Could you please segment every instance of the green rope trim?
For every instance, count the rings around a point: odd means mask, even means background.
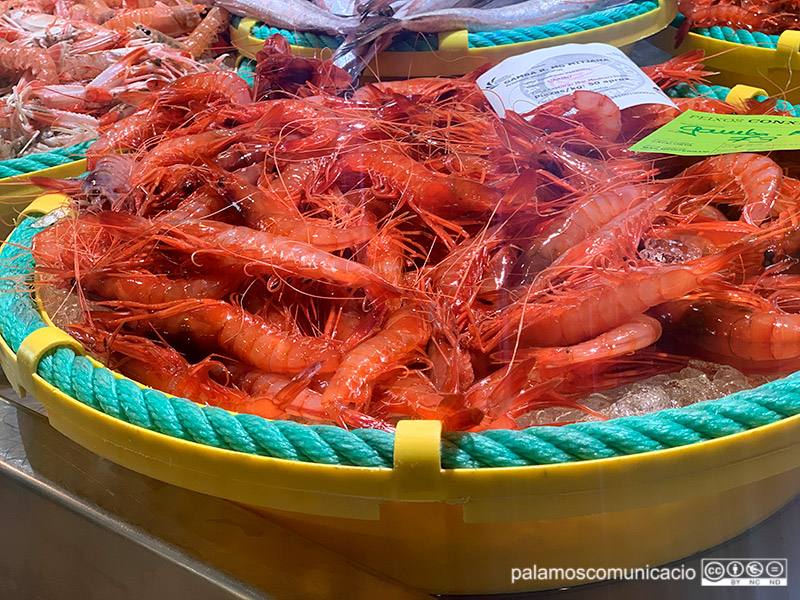
[[[657,9],[659,5],[652,0],[636,0],[628,4],[618,6],[591,14],[567,19],[558,23],[526,28],[488,32],[468,33],[468,48],[485,48],[552,38],[589,30],[614,24],[642,15]],[[343,42],[343,37],[274,28],[262,23],[257,23],[250,31],[251,36],[264,40],[275,34],[283,35],[292,45],[304,47],[336,49]],[[396,52],[425,52],[438,50],[438,36],[434,34],[425,34],[410,32],[403,32],[395,37],[387,51]],[[238,27],[242,17],[232,16],[231,21],[232,26]]]
[[[680,83],[666,91],[668,96],[675,98],[684,98],[707,97],[723,101],[725,100],[731,89],[723,86],[710,86],[702,84],[694,84]]]
[[[778,35],[770,35],[759,32],[752,32],[745,30],[735,30],[726,26],[713,26],[709,28],[692,28],[691,32],[707,37],[718,40],[750,46],[761,47],[771,49],[776,49],[779,37]],[[685,15],[678,14],[670,26],[678,28],[685,20]]]
[[[724,101],[730,92],[730,88],[722,86],[710,86],[699,84],[690,85],[692,84],[681,83],[670,89],[666,92],[670,97],[677,98],[708,97]],[[789,114],[796,117],[800,117],[800,105],[793,105],[787,101],[778,99],[776,102],[776,108]],[[769,99],[770,96],[760,95],[755,97],[755,100],[761,102]]]
[[[534,27],[490,32],[484,32],[468,33],[469,48],[478,48],[498,46],[557,37],[585,31],[619,23],[658,9],[658,4],[650,0],[641,0],[632,3],[618,6],[591,14],[572,18],[556,23]]]
[[[237,68],[237,73],[241,78],[245,80],[248,85],[252,87],[254,83],[254,78],[256,61],[242,57]]]
[[[37,372],[45,381],[89,407],[135,425],[173,437],[240,452],[302,462],[365,467],[391,467],[393,463],[393,434],[369,429],[350,431],[327,425],[304,425],[288,421],[270,421],[254,415],[234,414],[215,407],[203,406],[182,398],[170,397],[156,390],[140,388],[128,379],[116,379],[109,369],[95,367],[90,360],[61,347],[41,358]],[[452,469],[521,466],[560,463],[623,456],[685,445],[738,433],[800,414],[800,372],[780,380],[717,400],[702,402],[683,409],[666,410],[643,416],[567,425],[560,427],[534,427],[521,431],[497,430],[480,433],[450,432],[442,436],[442,467]],[[12,233],[0,256],[0,333],[15,353],[30,332],[47,326],[36,309],[30,290],[34,264],[29,248],[34,235],[42,229],[37,219],[28,217]]]
[[[0,179],[23,175],[47,168],[58,166],[84,158],[85,151],[94,140],[91,140],[67,147],[57,149],[47,152],[29,155],[19,158],[0,161]]]

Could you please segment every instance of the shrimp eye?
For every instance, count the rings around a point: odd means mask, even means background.
[[[141,27],[141,31],[146,35],[151,35],[151,30],[148,29],[144,27]]]
[[[775,251],[771,250],[772,249],[768,249],[764,251],[762,266],[764,267],[768,267],[774,264],[775,255]]]

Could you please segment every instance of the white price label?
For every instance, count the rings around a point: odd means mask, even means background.
[[[508,109],[523,114],[558,97],[580,90],[588,90],[601,93],[612,99],[621,109],[643,104],[675,105],[641,69],[616,47],[599,43],[571,44],[536,50],[504,60],[478,78],[477,83],[483,90],[493,108],[502,117]]]

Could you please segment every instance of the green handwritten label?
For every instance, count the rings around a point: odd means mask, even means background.
[[[633,145],[630,149],[639,152],[649,152],[691,156],[714,155],[741,152],[756,152],[800,149],[800,118],[768,115],[725,115],[699,112],[688,110],[667,124]]]

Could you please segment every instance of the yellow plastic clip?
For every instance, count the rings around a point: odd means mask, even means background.
[[[465,29],[448,32],[443,32],[438,35],[438,48],[439,52],[448,52],[465,53],[468,49],[468,31]]]
[[[25,208],[21,212],[17,219],[17,224],[26,216],[44,215],[61,208],[70,206],[70,198],[63,194],[53,194],[47,194],[40,196],[35,199]]]
[[[17,384],[28,392],[32,392],[34,384],[33,377],[36,372],[40,360],[48,351],[61,347],[69,347],[78,354],[84,355],[85,351],[81,344],[60,329],[49,327],[43,327],[32,332],[22,341],[17,352]]]
[[[800,48],[800,31],[796,30],[785,30],[779,37],[776,48],[776,53],[782,57],[786,57],[786,63],[782,60],[779,61],[781,68],[787,68],[791,63],[792,58],[797,55]]]
[[[439,497],[443,492],[441,461],[441,435],[442,425],[441,421],[403,420],[398,423],[395,435],[393,474],[399,497],[403,499],[430,499]]]
[[[730,104],[738,108],[745,108],[745,101],[760,96],[767,96],[769,95],[765,89],[739,84],[733,87],[726,96],[725,101]]]
[[[254,59],[257,52],[263,48],[264,41],[251,36],[251,30],[259,21],[253,18],[243,18],[236,28],[230,27],[230,35],[233,46],[238,49],[240,54],[249,58]]]

